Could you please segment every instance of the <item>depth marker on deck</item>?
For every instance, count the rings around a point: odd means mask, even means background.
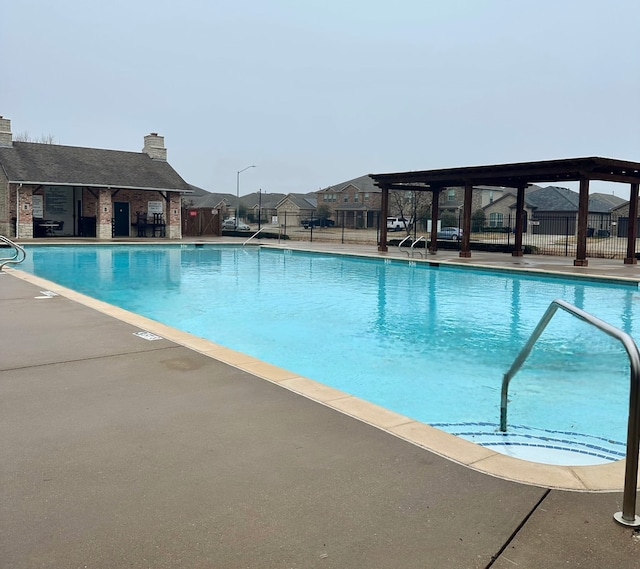
[[[52,298],[58,296],[58,294],[52,291],[47,290],[45,291],[40,291],[42,295],[43,296],[37,296],[33,298],[37,299],[43,299]]]
[[[163,338],[150,332],[146,331],[143,331],[134,333],[132,334],[143,339],[150,341],[159,340],[163,339]]]

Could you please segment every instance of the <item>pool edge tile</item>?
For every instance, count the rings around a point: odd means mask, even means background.
[[[278,384],[299,394],[320,402],[329,404],[333,401],[350,397],[348,394],[333,388],[304,377],[298,377],[281,380]]]
[[[334,400],[329,404],[332,408],[356,418],[374,426],[390,431],[393,428],[406,423],[411,420],[404,416],[374,404],[352,396],[348,396],[341,399]]]

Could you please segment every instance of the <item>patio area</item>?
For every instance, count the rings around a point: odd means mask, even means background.
[[[401,438],[380,427],[330,407],[286,387],[302,383],[302,378],[170,329],[133,316],[10,269],[0,275],[2,359],[0,373],[2,439],[0,565],[16,569],[41,567],[144,568],[208,567],[311,568],[556,568],[635,568],[640,550],[640,532],[615,524],[612,514],[621,509],[622,491],[605,492],[575,492],[510,481],[473,470]],[[611,260],[591,260],[589,267],[575,267],[568,258],[474,253],[473,259],[460,259],[455,251],[439,251],[428,262],[475,264],[508,270],[557,271],[603,278],[619,277],[640,281],[640,268]],[[405,252],[377,253],[372,247],[330,245],[344,253],[407,257]],[[289,243],[285,246],[321,250],[328,244]]]

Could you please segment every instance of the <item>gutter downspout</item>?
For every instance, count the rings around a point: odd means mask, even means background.
[[[19,225],[20,227],[19,220],[20,213],[19,202],[19,192],[23,185],[24,184],[20,183],[17,188],[16,193],[16,219],[15,234],[16,232],[15,238],[18,239],[19,237]]]

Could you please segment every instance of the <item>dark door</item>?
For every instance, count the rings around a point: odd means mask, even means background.
[[[128,202],[114,202],[114,237],[119,237],[123,236],[128,237],[130,236],[130,206]]]

